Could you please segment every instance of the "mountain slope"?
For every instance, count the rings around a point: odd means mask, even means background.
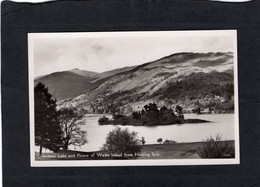
[[[73,69],[68,72],[70,72],[80,75],[81,75],[88,79],[92,79],[95,80],[99,75],[99,73],[90,71],[82,70],[80,70],[76,68],[77,69]]]
[[[136,66],[131,66],[133,67],[126,67],[100,73],[89,71],[76,69],[68,70],[70,71],[57,72],[44,76],[37,77],[34,81],[36,85],[39,81],[43,83],[48,87],[50,92],[57,101],[61,101],[62,100],[76,97],[84,93],[87,93],[106,81],[113,76],[119,73],[124,73],[122,72],[128,71],[134,68]]]
[[[179,53],[168,56],[155,61],[146,63],[135,67],[129,67],[121,69],[117,69],[103,74],[96,75],[85,85],[87,90],[79,96],[60,102],[60,106],[72,106],[93,112],[99,113],[108,112],[113,112],[117,111],[123,113],[131,112],[133,110],[137,110],[145,104],[149,102],[156,102],[159,106],[166,105],[172,107],[177,104],[179,104],[187,108],[194,107],[196,103],[201,103],[202,107],[207,107],[229,101],[232,103],[233,75],[233,54],[230,52],[226,53]]]
[[[41,82],[45,84],[48,88],[50,93],[59,101],[64,99],[71,98],[75,97],[81,94],[86,92],[91,86],[92,88],[92,84],[89,79],[82,75],[75,73],[72,71],[67,71],[63,72],[58,72],[42,77],[39,78],[35,80],[35,85],[39,82]]]

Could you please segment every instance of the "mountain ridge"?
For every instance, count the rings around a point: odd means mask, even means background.
[[[154,61],[149,62],[136,66],[120,68],[100,73],[83,70],[74,70],[61,72],[53,75],[60,75],[51,77],[47,75],[36,80],[35,83],[41,81],[46,84],[53,96],[58,99],[60,107],[77,107],[95,113],[100,113],[107,112],[111,113],[115,110],[126,113],[139,107],[146,102],[157,102],[166,105],[171,105],[171,103],[179,103],[185,106],[190,105],[195,106],[195,101],[189,102],[182,98],[168,98],[167,94],[160,91],[165,90],[167,93],[171,91],[179,92],[191,98],[192,93],[188,85],[195,88],[199,88],[199,81],[205,86],[210,85],[208,90],[204,88],[205,97],[196,92],[194,97],[205,105],[209,106],[209,100],[216,103],[220,103],[224,100],[232,100],[232,92],[228,96],[224,96],[229,89],[225,87],[226,85],[221,85],[220,82],[224,82],[228,85],[233,83],[233,53],[229,52],[207,53],[188,53],[178,53],[167,56]],[[221,94],[217,91],[214,92],[214,88],[213,85],[222,91]],[[203,77],[211,83],[209,84],[202,81]],[[175,84],[183,85],[183,88],[178,86],[171,86]],[[191,77],[196,79],[197,82],[192,82]],[[64,84],[63,88],[56,84]],[[51,81],[45,77],[50,77]],[[77,84],[74,83],[76,78]],[[214,95],[215,92],[219,95]],[[166,101],[171,99],[171,102]],[[113,95],[117,96],[115,99]],[[158,98],[158,92],[160,96]]]

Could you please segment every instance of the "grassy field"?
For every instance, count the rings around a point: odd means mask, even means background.
[[[198,147],[200,147],[201,143],[202,142],[195,142],[191,143],[187,143],[165,144],[152,144],[142,145],[141,148],[141,153],[140,153],[136,155],[127,155],[127,157],[122,158],[122,155],[118,154],[111,155],[104,152],[99,151],[95,152],[90,152],[70,151],[72,150],[65,151],[61,151],[57,153],[43,153],[41,157],[38,157],[38,153],[36,151],[35,154],[35,160],[105,160],[128,159],[200,159],[200,157],[197,152]],[[233,145],[234,145],[234,141],[230,141]]]
[[[143,156],[142,155],[137,159],[198,159],[200,158],[198,154],[197,153],[197,149],[200,145],[200,142],[196,142],[192,143],[186,143],[166,144],[156,144],[146,145],[142,146],[142,150],[141,154],[148,154]]]

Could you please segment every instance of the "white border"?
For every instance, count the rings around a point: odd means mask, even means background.
[[[96,166],[159,166],[182,165],[209,165],[232,164],[240,164],[239,130],[239,126],[238,93],[238,82],[237,47],[237,30],[205,30],[201,31],[197,30],[193,30],[191,31],[154,31],[122,32],[91,32],[69,33],[28,33],[28,51],[29,61],[28,65],[29,71],[29,95],[30,129],[30,153],[31,167],[71,167],[78,166],[76,167],[89,166],[91,167]],[[196,34],[197,35],[204,35],[213,36],[217,34],[233,36],[234,54],[234,83],[235,113],[234,117],[235,148],[235,159],[165,159],[143,160],[75,160],[76,161],[68,160],[40,161],[35,161],[34,144],[34,99],[34,71],[34,38],[67,38],[98,37],[116,37],[120,36],[135,37],[143,37],[170,36],[173,34],[183,36],[184,34],[187,36]]]

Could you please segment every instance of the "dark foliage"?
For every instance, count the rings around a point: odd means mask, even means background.
[[[181,107],[178,105],[177,105],[175,110],[179,119],[184,119],[184,114],[183,116],[182,109],[183,111],[182,107]]]
[[[150,103],[147,105],[145,105],[141,111],[134,111],[131,116],[130,114],[129,116],[118,114],[113,115],[113,118],[110,120],[104,116],[100,118],[99,119],[98,121],[100,125],[110,124],[119,125],[126,125],[143,126],[147,126],[166,125],[173,124],[192,123],[199,123],[208,122],[208,121],[197,119],[191,119],[185,120],[182,111],[182,107],[176,105],[176,109],[177,115],[175,114],[171,108],[168,108],[164,106],[162,108],[158,109],[156,104],[154,103]]]
[[[163,141],[163,139],[162,138],[158,138],[157,141],[158,143],[162,143]]]
[[[178,142],[175,141],[166,139],[163,143],[164,144],[176,144]]]
[[[181,119],[176,116],[172,109],[168,109],[167,107],[163,106],[160,110],[159,114],[159,118],[160,124],[165,125],[175,123],[181,123]]]
[[[117,116],[115,119],[115,115],[112,120],[110,120],[110,123],[116,125],[141,125],[141,122],[140,121],[136,119],[131,116],[121,115],[116,115]]]
[[[103,146],[102,150],[111,153],[115,153],[122,154],[124,157],[124,154],[128,153],[131,154],[140,153],[141,150],[140,145],[140,141],[137,137],[137,132],[132,131],[131,133],[127,128],[123,129],[119,128],[121,127],[116,127],[107,135],[106,139],[106,143]]]
[[[99,118],[98,122],[100,125],[109,124],[109,118],[108,118],[104,116],[100,118]]]
[[[142,135],[141,142],[143,146],[146,142],[144,137]]]
[[[224,72],[217,72],[205,73],[202,72],[198,73],[193,73],[175,82],[168,82],[166,87],[157,91],[150,97],[152,98],[157,97],[161,100],[169,99],[173,99],[179,103],[184,103],[188,100],[194,103],[198,100],[205,101],[207,97],[208,100],[212,100],[212,102],[208,104],[208,102],[202,103],[196,106],[195,113],[199,113],[197,111],[198,107],[210,107],[216,111],[232,111],[234,106],[233,95],[234,97],[234,90],[233,77],[231,74]],[[218,103],[214,102],[215,97],[222,97],[225,101],[224,103]],[[226,101],[229,103],[229,106],[224,106]]]
[[[214,138],[211,136],[201,143],[201,147],[198,148],[198,153],[201,158],[235,158],[235,151],[233,143],[232,143],[228,141],[221,141],[221,137],[219,134],[215,137],[217,138]]]
[[[41,156],[42,152],[42,148],[44,147],[52,151],[58,151],[62,145],[62,130],[60,126],[58,117],[58,113],[56,110],[56,101],[48,91],[48,88],[43,84],[39,82],[35,87],[34,89],[35,111],[35,144],[40,147],[39,155],[40,154]]]
[[[137,125],[135,126],[142,125],[150,126],[159,125],[165,125],[172,124],[181,123],[184,117],[180,118],[176,116],[172,109],[169,109],[165,106],[158,110],[157,105],[154,103],[150,103],[147,105],[145,105],[141,111],[134,111],[131,116],[121,115],[119,114],[113,115],[113,119],[109,120],[105,116],[99,119],[99,124],[101,125],[105,124],[124,125]]]

